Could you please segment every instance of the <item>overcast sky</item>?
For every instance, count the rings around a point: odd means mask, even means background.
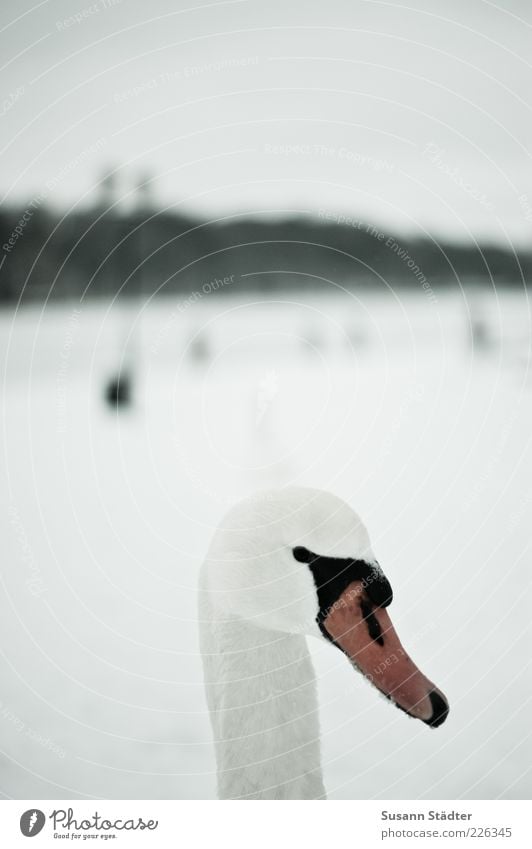
[[[394,0],[330,0],[326,2],[256,0],[204,3],[191,0],[46,0],[34,4],[24,1],[2,6],[1,194],[5,202],[28,202],[42,191],[55,204],[93,203],[103,170],[119,167],[119,189],[126,194],[143,174],[154,175],[154,195],[161,204],[197,210],[214,217],[250,210],[301,210],[359,217],[399,231],[529,243],[532,226],[531,136],[532,68],[532,8],[526,0],[507,0],[502,4],[480,0],[408,0],[408,6]]]

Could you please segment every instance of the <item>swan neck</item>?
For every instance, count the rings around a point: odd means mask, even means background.
[[[206,611],[204,605],[201,638],[206,691],[215,743],[219,797],[225,799],[243,798],[256,799],[312,799],[325,797],[321,770],[318,707],[315,676],[305,637],[258,628],[246,620],[215,621],[212,610]]]

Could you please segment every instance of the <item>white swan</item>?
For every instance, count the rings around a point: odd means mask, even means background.
[[[331,640],[374,685],[407,713],[435,727],[445,720],[449,707],[443,694],[419,671],[400,644],[385,607],[391,602],[391,588],[372,552],[368,534],[360,518],[339,498],[318,490],[290,487],[280,490],[255,494],[230,509],[217,528],[201,571],[199,601],[200,635],[207,698],[215,742],[219,798],[278,799],[313,799],[326,797],[321,773],[318,710],[315,677],[306,642],[306,634]]]

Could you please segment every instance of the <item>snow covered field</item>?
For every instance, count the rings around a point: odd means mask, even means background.
[[[378,557],[395,589],[392,616],[404,644],[423,671],[445,691],[451,702],[450,720],[435,732],[403,716],[351,671],[343,655],[325,643],[312,646],[319,681],[326,785],[332,798],[524,798],[530,795],[530,602],[525,589],[530,571],[532,380],[528,371],[531,328],[528,302],[523,294],[451,293],[433,302],[422,293],[336,294],[328,296],[286,294],[270,302],[208,294],[191,303],[160,299],[142,309],[91,303],[29,308],[0,315],[3,439],[0,505],[2,568],[0,727],[0,791],[8,798],[210,798],[215,794],[214,762],[203,690],[195,617],[197,571],[213,528],[228,505],[254,489],[292,482],[329,489],[348,500],[367,522]],[[123,357],[135,375],[135,405],[117,414],[103,403],[103,385]]]

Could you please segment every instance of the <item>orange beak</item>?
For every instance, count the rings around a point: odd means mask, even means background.
[[[437,727],[444,722],[449,712],[449,707],[446,697],[429,679],[424,676],[403,648],[386,609],[374,606],[360,581],[352,581],[329,610],[322,623],[322,628],[333,642],[347,655],[352,662],[376,688],[412,717],[420,719],[431,727]]]

